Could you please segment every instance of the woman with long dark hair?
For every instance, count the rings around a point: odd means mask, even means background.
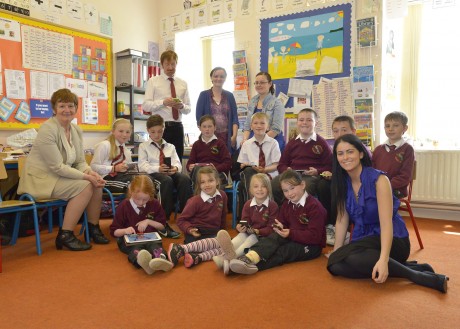
[[[398,213],[399,200],[393,196],[389,180],[384,173],[371,167],[371,162],[368,153],[358,137],[349,134],[339,137],[334,144],[333,153],[332,190],[332,210],[337,217],[334,251],[330,254],[327,268],[331,274],[352,278],[371,278],[377,283],[384,283],[388,277],[399,277],[408,279],[414,283],[438,290],[444,293],[447,292],[447,276],[435,273],[430,264],[419,264],[412,262],[407,262],[410,252],[410,244],[408,231],[402,218]],[[354,224],[351,243],[344,246],[345,237],[349,224]]]

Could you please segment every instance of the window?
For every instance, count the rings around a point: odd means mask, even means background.
[[[411,112],[404,111],[410,114],[409,118],[415,126],[411,134],[416,141],[415,146],[419,148],[454,149],[460,149],[460,136],[458,132],[460,119],[460,107],[458,103],[460,68],[458,57],[460,53],[460,30],[455,23],[460,15],[460,4],[458,1],[447,7],[434,8],[434,2],[426,2],[414,5],[419,7],[409,8],[409,13],[405,19],[410,20],[417,16],[416,20],[417,24],[405,24],[406,29],[402,47],[408,47],[410,43],[416,40],[414,50],[411,55],[413,61],[418,61],[415,72],[407,72],[407,65],[403,68],[402,75],[411,74],[415,77],[414,85],[405,94],[403,85],[401,96],[402,104],[406,104],[403,99],[413,98],[413,108]]]
[[[216,66],[220,66],[226,69],[228,75],[224,88],[230,91],[233,91],[232,53],[234,49],[234,43],[233,22],[229,22],[223,24],[215,25],[187,31],[176,33],[175,38],[175,50],[178,56],[177,76],[187,81],[191,102],[192,111],[190,114],[183,116],[184,131],[188,133],[190,142],[194,142],[198,137],[200,132],[197,127],[195,113],[195,108],[198,97],[201,91],[211,87],[211,81],[209,75],[212,68]]]

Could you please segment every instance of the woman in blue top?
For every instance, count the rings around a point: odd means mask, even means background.
[[[251,99],[248,105],[248,112],[244,127],[244,134],[242,144],[244,142],[253,136],[250,126],[251,118],[254,113],[261,112],[266,113],[269,118],[269,128],[267,135],[278,141],[281,153],[284,149],[285,143],[283,132],[283,128],[285,109],[282,103],[274,94],[275,92],[272,80],[270,74],[266,72],[259,72],[257,75],[254,83],[257,95],[252,98]]]
[[[377,283],[384,283],[388,276],[406,278],[415,283],[438,290],[444,293],[447,291],[448,276],[435,273],[430,265],[407,261],[410,251],[409,235],[404,222],[398,213],[399,201],[392,193],[389,179],[380,171],[372,168],[368,153],[359,139],[353,135],[343,135],[336,140],[333,151],[332,197],[333,203],[332,208],[336,213],[337,217],[336,228],[336,239],[333,251],[330,255],[327,267],[331,274],[352,278],[371,278]],[[344,245],[346,231],[350,223],[354,224],[351,244]]]
[[[232,93],[223,89],[227,74],[225,69],[221,67],[216,67],[211,71],[210,75],[213,86],[209,89],[201,92],[198,99],[196,109],[196,115],[197,125],[199,126],[200,120],[203,115],[211,115],[215,118],[216,124],[216,128],[215,135],[226,143],[229,151],[236,148],[236,141],[239,124],[238,123],[237,108],[235,99]]]

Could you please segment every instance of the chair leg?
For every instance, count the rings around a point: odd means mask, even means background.
[[[19,210],[16,214],[15,219],[12,236],[12,238],[10,242],[10,245],[15,245],[17,241],[18,237],[20,224],[22,212],[20,211]]]
[[[90,243],[90,239],[88,225],[88,220],[86,210],[85,210],[83,214],[83,220],[79,235],[83,234],[84,232],[85,237],[85,241],[88,243]]]
[[[42,253],[40,236],[40,232],[38,216],[38,212],[36,208],[33,209],[34,223],[34,228],[35,232],[36,244],[37,254],[40,256]]]
[[[237,214],[238,208],[237,210],[238,204],[238,191],[239,181],[237,181],[233,183],[233,189],[232,194],[233,192],[232,199],[232,228],[236,228]]]
[[[48,215],[47,213],[48,217],[48,232],[51,233],[53,229],[53,219],[52,214],[53,210],[52,207],[48,207],[47,209]],[[61,209],[60,207],[59,209]]]
[[[424,249],[423,243],[419,232],[418,227],[415,220],[410,204],[407,204],[406,202],[407,212],[408,212],[410,217],[416,234],[420,248],[420,249]]]

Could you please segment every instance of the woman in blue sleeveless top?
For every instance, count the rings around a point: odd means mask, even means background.
[[[415,262],[407,262],[410,252],[410,246],[409,235],[403,220],[397,211],[399,206],[399,200],[393,196],[389,180],[384,173],[371,167],[371,161],[365,148],[359,139],[353,135],[342,135],[335,143],[333,150],[332,201],[332,210],[337,217],[336,228],[336,239],[333,251],[330,255],[327,267],[331,274],[352,278],[371,278],[377,283],[384,283],[388,277],[396,277],[405,278],[420,285],[446,292],[448,277],[440,274],[436,274],[429,264],[419,264]],[[345,237],[349,224],[354,224],[351,244],[344,245]]]

